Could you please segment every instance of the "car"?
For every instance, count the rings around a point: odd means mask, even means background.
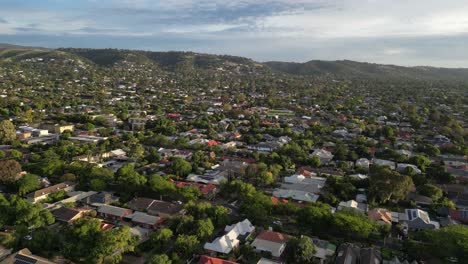
[[[23,237],[24,239],[29,241],[32,240],[32,236],[31,235],[27,235]]]
[[[274,222],[273,220],[273,224],[280,226],[282,226],[282,222],[278,220],[275,220]]]

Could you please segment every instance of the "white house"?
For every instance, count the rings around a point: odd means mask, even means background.
[[[258,235],[251,245],[257,252],[270,252],[274,258],[280,258],[286,247],[286,244],[290,237],[281,233],[267,230],[269,231],[265,231]]]
[[[246,239],[255,229],[255,228],[247,218],[245,220],[236,224],[230,226],[226,226],[225,231],[228,232],[224,235],[215,239],[212,243],[207,242],[204,246],[204,249],[209,251],[214,252],[225,254],[229,254],[234,248],[238,247],[241,241]]]

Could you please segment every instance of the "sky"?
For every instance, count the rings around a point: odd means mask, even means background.
[[[179,50],[243,56],[260,61],[288,61],[303,62],[315,59],[326,60],[340,60],[345,59],[370,62],[411,66],[426,65],[441,67],[468,67],[468,0],[231,0],[14,0],[0,0],[0,43],[56,48],[64,47],[112,48],[151,50],[156,51]]]

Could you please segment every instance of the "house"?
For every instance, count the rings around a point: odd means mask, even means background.
[[[281,147],[281,144],[276,142],[262,142],[255,145],[250,145],[246,147],[250,150],[261,152],[271,152],[280,147]]]
[[[88,204],[86,205],[98,204],[100,205],[105,204],[109,204],[114,200],[111,193],[105,192],[101,192],[85,197],[79,201],[81,202],[79,203]]]
[[[42,128],[47,130],[51,133],[61,134],[62,133],[68,130],[71,131],[75,130],[74,129],[74,125],[72,124],[67,124],[63,125],[57,124],[42,124],[41,126]]]
[[[64,182],[35,191],[27,195],[27,199],[32,203],[35,203],[39,201],[47,198],[50,194],[55,193],[60,191],[64,191],[68,192],[69,191],[73,191],[75,188],[76,184],[71,182]]]
[[[369,168],[370,164],[370,161],[366,158],[361,158],[357,160],[356,159],[355,165],[356,167]]]
[[[376,208],[368,211],[367,213],[369,217],[370,218],[375,221],[381,224],[392,224],[392,216],[391,212],[386,209],[380,208]]]
[[[73,208],[60,207],[60,208],[53,211],[52,210],[52,214],[56,219],[57,221],[64,222],[68,224],[70,224],[80,218],[84,216],[85,212],[85,211],[78,210]]]
[[[315,149],[311,155],[309,156],[314,157],[316,156],[319,157],[321,165],[322,164],[326,164],[330,162],[333,158],[334,156],[331,152],[324,149]]]
[[[24,248],[12,254],[2,261],[1,263],[8,264],[53,264],[56,263],[45,258],[40,257],[33,254],[32,253],[29,249],[25,248]]]
[[[182,205],[163,201],[159,200],[154,200],[154,201],[149,207],[147,210],[148,214],[161,217],[162,218],[171,218],[182,214],[185,212]]]
[[[124,217],[128,215],[133,213],[133,210],[114,206],[107,205],[103,205],[98,207],[97,212],[100,217],[114,221],[119,221],[124,219]]]
[[[148,198],[138,197],[136,197],[127,203],[128,207],[134,210],[141,211],[147,211],[149,208],[156,200]]]
[[[433,199],[430,199],[432,198],[426,196],[420,195],[414,192],[410,192],[406,197],[406,200],[409,201],[413,201],[418,205],[425,206],[429,206],[433,203]]]
[[[466,209],[460,209],[456,210],[454,209],[450,209],[449,212],[450,217],[454,220],[458,221],[465,224],[468,224],[468,210]]]
[[[251,245],[256,251],[261,252],[270,252],[273,257],[277,258],[281,257],[281,256],[284,251],[286,247],[286,243],[290,238],[289,236],[281,233],[268,230],[269,231],[264,231],[257,236]]]
[[[319,195],[309,192],[301,190],[287,189],[282,188],[278,188],[273,191],[273,196],[280,198],[290,199],[301,202],[315,202],[319,199]]]
[[[193,187],[197,188],[202,194],[205,198],[209,199],[213,199],[215,196],[218,190],[217,186],[213,184],[206,184],[193,182],[173,181],[176,186],[180,188]]]
[[[340,202],[337,208],[338,210],[342,210],[347,208],[349,209],[356,210],[356,211],[364,213],[367,212],[367,204],[356,202],[358,201],[352,200],[351,200],[344,202],[345,201]]]
[[[397,167],[396,170],[401,173],[407,172],[409,168],[413,173],[417,174],[421,174],[422,172],[418,167],[412,164],[408,164],[400,163],[396,165],[398,166]]]
[[[336,245],[332,244],[325,240],[321,240],[317,238],[313,238],[313,242],[316,247],[316,252],[313,256],[321,261],[319,262],[322,263],[328,259],[329,258],[333,256],[336,250]]]
[[[126,215],[125,218],[131,220],[132,223],[141,227],[148,229],[156,229],[163,221],[163,219],[159,217],[150,215],[145,213],[136,211],[132,214]]]
[[[204,248],[205,250],[216,253],[229,254],[234,248],[238,247],[241,241],[245,241],[255,229],[255,228],[248,219],[242,221],[230,226],[226,226],[225,229],[226,234],[220,237],[216,238],[213,242],[209,243],[209,242],[205,243]]]
[[[258,264],[283,264],[280,262],[269,259],[265,258],[261,258],[257,263]]]
[[[388,167],[393,170],[395,170],[396,166],[396,163],[392,161],[379,159],[373,159],[373,164],[380,166],[384,166]]]
[[[222,259],[217,258],[204,255],[202,255],[199,260],[198,263],[199,264],[239,264],[239,263]]]
[[[337,255],[335,259],[335,264],[381,264],[382,260],[381,252],[374,248],[360,248],[350,243],[345,243],[340,245],[337,251]]]
[[[429,229],[438,229],[439,227],[439,223],[430,220],[428,213],[422,210],[418,209],[406,209],[404,214],[400,215],[400,219],[399,219],[402,224],[407,226],[410,229],[416,230]]]

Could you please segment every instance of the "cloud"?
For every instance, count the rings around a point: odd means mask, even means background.
[[[7,35],[26,41],[23,37],[30,36],[35,40],[42,36],[40,43],[45,43],[49,46],[57,46],[56,41],[62,45],[112,47],[172,50],[179,49],[250,56],[260,60],[271,60],[275,59],[303,61],[314,58],[327,59],[353,59],[396,63],[398,59],[404,64],[423,64],[427,63],[457,65],[468,56],[468,48],[456,41],[466,41],[468,32],[468,0],[462,0],[308,0],[177,0],[165,1],[143,0],[100,0],[64,1],[46,0],[42,1],[28,0],[19,1],[4,0],[0,14],[0,34]],[[62,36],[62,40],[51,36]]]
[[[7,24],[8,22],[8,21],[2,18],[0,18],[0,24]]]

